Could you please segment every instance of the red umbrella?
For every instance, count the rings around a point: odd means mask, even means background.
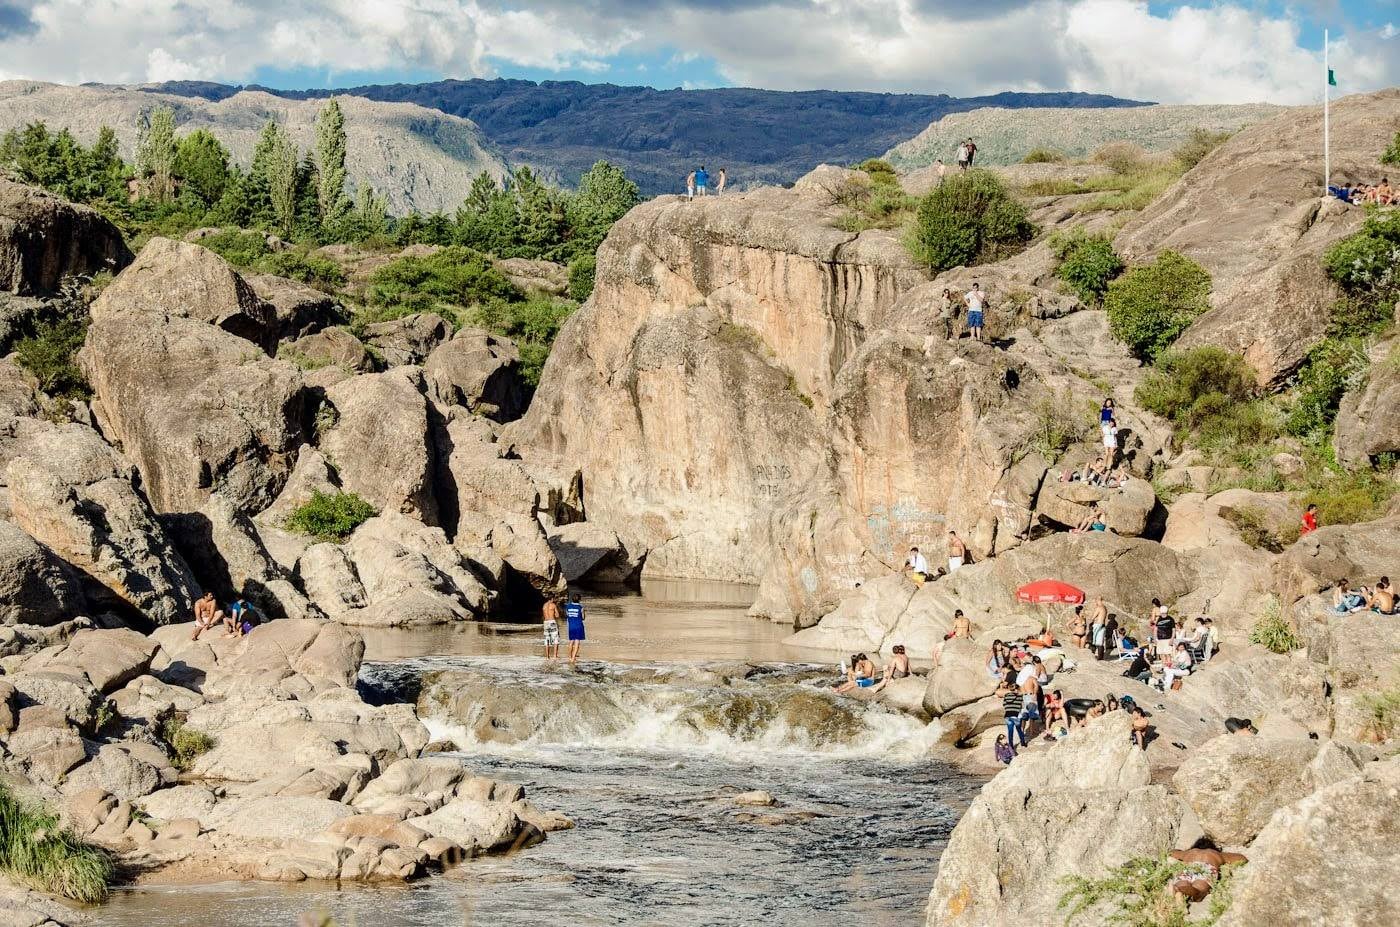
[[[1060,581],[1046,579],[1030,583],[1018,589],[1015,595],[1018,600],[1030,603],[1055,603],[1082,604],[1085,600],[1085,593],[1076,587]]]

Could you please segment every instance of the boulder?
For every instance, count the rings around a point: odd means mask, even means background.
[[[1330,607],[1330,598],[1320,597],[1300,603],[1294,614],[1302,616],[1295,621],[1310,638],[1309,655],[1320,664],[1325,675],[1329,698],[1330,732],[1336,738],[1368,741],[1383,740],[1396,734],[1377,723],[1376,702],[1379,691],[1396,684],[1396,654],[1400,652],[1400,622],[1388,620],[1367,611],[1338,616]]]
[[[209,789],[201,785],[182,784],[151,793],[134,801],[139,808],[152,819],[163,822],[174,821],[183,818],[194,818],[204,824],[219,801]]]
[[[202,697],[189,689],[163,682],[152,675],[142,675],[133,679],[121,688],[112,693],[110,701],[119,715],[128,721],[143,723],[153,728],[177,713],[184,713],[203,703]]]
[[[1287,604],[1314,593],[1332,588],[1342,579],[1369,584],[1382,575],[1395,573],[1395,551],[1400,548],[1400,516],[1390,516],[1373,522],[1350,525],[1325,526],[1302,537],[1279,557],[1275,570],[1275,590],[1281,601]]]
[[[415,313],[397,319],[365,325],[365,341],[379,352],[388,366],[421,365],[438,346],[448,339],[452,329],[441,317],[433,313]]]
[[[465,328],[432,350],[424,364],[424,372],[433,396],[442,404],[459,406],[499,422],[507,422],[519,418],[529,403],[529,388],[521,374],[519,353],[514,343],[480,329]]]
[[[1193,323],[1178,342],[1179,348],[1213,343],[1245,355],[1264,383],[1277,383],[1297,367],[1312,346],[1323,337],[1337,293],[1318,260],[1330,244],[1358,230],[1364,218],[1363,211],[1318,194],[1314,149],[1323,129],[1321,107],[1296,108],[1235,134],[1122,229],[1114,241],[1119,252],[1135,263],[1168,248],[1201,263],[1212,274],[1212,309]],[[1347,96],[1332,107],[1331,126],[1334,177],[1379,177],[1385,168],[1376,159],[1388,144],[1395,128],[1386,119],[1400,100],[1400,90]]]
[[[1249,860],[1232,882],[1232,903],[1218,923],[1222,927],[1302,927],[1321,924],[1380,926],[1394,922],[1398,913],[1392,883],[1400,855],[1400,760],[1369,764],[1362,774],[1320,790],[1276,811],[1247,851]]]
[[[545,596],[562,594],[566,588],[560,565],[538,520],[527,514],[505,515],[496,521],[490,532],[491,546],[512,571],[524,578],[536,591]]]
[[[383,513],[404,513],[429,524],[437,524],[438,509],[433,489],[435,451],[429,425],[429,403],[425,396],[422,371],[414,367],[355,377],[332,386],[326,394],[338,417],[321,438],[320,450],[334,464],[344,491],[357,493]]]
[[[332,616],[344,623],[382,626],[442,623],[464,620],[486,613],[492,597],[455,548],[448,544],[442,531],[402,515],[388,514],[371,519],[361,526],[343,548],[344,560],[326,551],[318,551],[299,566],[308,588],[331,594],[336,584],[348,580],[347,568],[353,571],[354,581],[344,588],[339,599],[330,599],[340,610]],[[360,589],[365,607],[353,607]]]
[[[159,646],[154,640],[136,631],[126,629],[92,630],[77,631],[64,646],[43,651],[25,664],[25,671],[66,668],[83,673],[100,693],[110,693],[147,672]]]
[[[940,716],[955,708],[975,702],[991,694],[996,685],[996,680],[989,676],[986,669],[987,648],[965,638],[955,638],[943,644],[937,664],[930,672],[923,702],[924,710],[932,716]]]
[[[15,688],[20,706],[39,705],[61,712],[66,723],[88,729],[92,728],[102,701],[101,695],[82,670],[75,667],[58,665],[33,669],[26,668],[5,677]]]
[[[247,276],[246,281],[258,298],[270,306],[275,322],[277,337],[281,339],[299,339],[332,326],[346,324],[351,315],[336,298],[307,284],[277,276],[260,274]]]
[[[56,195],[0,177],[0,291],[22,294],[49,293],[57,291],[65,277],[90,275],[105,271],[116,273],[132,260],[120,230],[94,209],[71,203]]]
[[[261,625],[239,641],[228,658],[220,661],[218,671],[220,676],[246,679],[250,684],[271,686],[292,675],[304,676],[318,686],[354,687],[364,650],[364,643],[358,634],[331,622],[309,619],[288,619]]]
[[[308,596],[332,620],[348,623],[358,623],[351,615],[365,608],[368,602],[365,589],[345,549],[341,546],[323,542],[308,547],[298,560],[296,570],[298,580]]]
[[[296,838],[310,838],[325,831],[336,822],[355,815],[353,811],[344,804],[326,799],[300,796],[269,796],[245,801],[231,801],[220,804],[208,820],[208,826],[222,834],[262,840],[282,840]]]
[[[512,847],[521,833],[522,823],[510,806],[504,803],[463,798],[456,798],[428,815],[408,818],[404,823],[422,830],[433,836],[449,840],[470,851],[485,852]]]
[[[1393,339],[1378,347],[1372,357],[1379,356],[1378,362],[1373,362],[1364,389],[1348,391],[1344,396],[1336,418],[1334,445],[1338,459],[1349,467],[1370,466],[1376,457],[1400,452],[1400,363],[1395,362],[1400,356],[1400,340]]]
[[[547,534],[549,545],[559,562],[563,578],[568,584],[580,581],[610,584],[625,584],[634,580],[640,568],[616,533],[604,527],[588,522],[577,522],[550,529]]]
[[[927,922],[931,927],[992,927],[1010,923],[1057,924],[1059,884],[1066,876],[1093,876],[1135,857],[1162,855],[1175,845],[1185,807],[1161,785],[1150,785],[1147,755],[1130,743],[1128,717],[1115,712],[1093,722],[1042,752],[1024,752],[1004,771],[985,786],[958,823],[939,861],[937,877],[929,898]]]
[[[490,517],[519,514],[533,515],[540,511],[544,502],[540,482],[525,462],[504,456],[510,448],[496,443],[492,434],[481,427],[482,420],[458,416],[447,423],[440,448],[439,469],[445,476],[439,501],[446,522],[450,524],[454,538],[463,530],[460,522],[465,512]]]
[[[1173,786],[1195,813],[1206,835],[1223,847],[1248,844],[1264,826],[1275,810],[1298,800],[1314,790],[1310,765],[1318,754],[1319,746],[1316,741],[1224,734],[1210,741],[1188,754],[1173,777]]]
[[[566,266],[549,261],[524,258],[508,258],[494,261],[496,268],[506,275],[517,288],[527,293],[533,292],[553,296],[563,296],[568,293],[569,281],[569,272]]]
[[[306,369],[333,366],[346,371],[365,372],[373,369],[373,362],[364,345],[349,329],[339,326],[325,328],[284,343],[279,349],[278,356]]]
[[[73,795],[90,788],[99,788],[122,801],[134,801],[176,781],[177,772],[158,746],[141,743],[104,744],[90,761],[70,771],[65,778],[61,788],[65,794]]]
[[[0,520],[0,622],[52,625],[71,617],[85,606],[85,597],[71,569],[48,548],[40,544],[9,521]]]
[[[19,731],[10,736],[6,744],[7,751],[20,762],[30,777],[55,788],[62,782],[65,775],[88,758],[82,738],[74,731],[64,728],[45,727]]]
[[[1125,485],[1112,489],[1092,486],[1077,482],[1046,481],[1036,499],[1036,516],[1063,528],[1073,528],[1089,515],[1092,504],[1098,504],[1108,529],[1122,536],[1139,537],[1148,532],[1157,503],[1156,495],[1149,481],[1142,479],[1130,479]]]
[[[271,503],[284,483],[302,438],[303,386],[299,372],[292,365],[266,357],[263,348],[276,345],[272,314],[222,259],[199,247],[156,239],[144,249],[138,262],[109,286],[91,307],[92,321],[80,361],[96,396],[95,411],[104,431],[140,469],[146,494],[158,512],[197,511],[211,491],[220,491],[242,511],[254,513]]]
[[[115,605],[136,610],[155,623],[168,623],[188,614],[198,593],[198,585],[182,557],[169,543],[145,499],[133,489],[131,468],[96,433],[82,425],[47,426],[36,423],[5,469],[12,517],[22,530],[97,582],[96,589],[106,589]]]

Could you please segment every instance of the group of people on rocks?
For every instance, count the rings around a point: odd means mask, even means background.
[[[837,694],[845,694],[853,691],[868,689],[872,694],[882,691],[892,680],[910,677],[912,671],[906,649],[903,644],[897,644],[892,647],[892,655],[882,674],[874,661],[866,653],[858,653],[851,655],[848,661],[843,661],[842,668],[845,679],[833,688]]]
[[[954,337],[954,329],[960,316],[966,314],[965,326],[969,337],[978,342],[983,341],[985,325],[985,315],[988,305],[987,292],[982,289],[979,281],[974,281],[966,293],[958,294],[951,288],[944,288],[941,295],[943,301],[942,320],[945,336],[950,339]]]
[[[972,138],[968,137],[961,142],[956,150],[955,156],[958,167],[962,170],[967,170],[972,167],[977,151],[977,146]]]
[[[1348,579],[1342,578],[1333,594],[1333,610],[1340,615],[1368,610],[1383,615],[1397,615],[1397,597],[1388,576],[1382,576],[1372,588],[1364,585],[1353,587]]]
[[[1354,185],[1348,182],[1341,186],[1328,186],[1328,194],[1350,205],[1376,205],[1381,206],[1400,205],[1400,192],[1390,184],[1388,177],[1383,177],[1378,184],[1360,184]]]
[[[701,165],[686,176],[686,195],[688,200],[692,200],[697,196],[703,197],[708,195],[711,187],[711,178],[705,167]],[[727,185],[727,172],[725,168],[721,168],[714,180],[713,187],[716,195],[722,195]]]
[[[567,662],[572,666],[577,664],[581,645],[586,639],[584,608],[579,594],[575,591],[565,600],[561,597],[548,597],[542,607],[543,636],[545,659],[551,662],[559,659],[560,637],[559,621],[562,617],[566,621],[568,648]]]
[[[910,549],[905,565],[905,572],[915,583],[921,585],[925,582],[941,574],[932,569],[926,556],[919,547],[915,546]],[[963,566],[968,560],[968,547],[956,530],[949,529],[947,533],[946,550],[947,566],[946,573],[950,574]]]
[[[206,591],[194,604],[194,626],[190,640],[198,640],[202,633],[222,624],[225,629],[224,638],[237,638],[248,634],[260,622],[257,611],[245,598],[239,597],[230,602],[225,609],[219,609],[213,591]]]

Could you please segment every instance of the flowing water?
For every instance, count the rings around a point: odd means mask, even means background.
[[[578,825],[514,855],[478,859],[453,873],[405,886],[337,889],[323,885],[233,884],[143,888],[119,892],[95,917],[98,924],[138,927],[256,927],[295,924],[300,912],[325,911],[340,925],[668,925],[811,924],[824,915],[876,927],[921,923],[939,852],[979,783],[927,759],[922,725],[904,715],[829,696],[825,689],[835,672],[782,645],[786,630],[746,618],[733,591],[686,586],[647,587],[645,595],[589,602],[589,640],[579,672],[543,663],[535,634],[481,626],[369,635],[364,681],[371,690],[414,690],[422,679],[433,736],[454,741],[459,759],[477,773],[524,784],[532,803],[569,815]],[[774,794],[780,805],[763,809],[737,804],[734,795],[757,788]]]

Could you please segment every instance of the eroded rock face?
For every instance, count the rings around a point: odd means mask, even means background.
[[[282,339],[299,339],[331,326],[343,324],[349,321],[349,314],[342,304],[329,294],[297,281],[276,276],[259,274],[246,277],[246,282],[258,297],[270,306],[274,315],[278,337]]]
[[[1400,366],[1391,361],[1392,352],[1400,350],[1400,339],[1393,339],[1376,347],[1372,356],[1378,359],[1371,365],[1365,389],[1349,391],[1344,397],[1337,415],[1334,445],[1339,460],[1351,467],[1368,466],[1373,459],[1382,455],[1400,452]]]
[[[291,365],[269,358],[262,348],[276,343],[272,312],[222,259],[199,246],[156,239],[144,249],[139,260],[108,287],[91,308],[92,322],[80,360],[95,393],[95,407],[104,431],[140,469],[147,496],[159,512],[197,511],[211,491],[222,491],[241,511],[256,512],[270,504],[285,481],[302,436],[302,377]]]
[[[52,625],[73,616],[84,604],[84,596],[68,566],[51,551],[10,522],[0,519],[0,621]]]
[[[94,209],[69,202],[53,194],[0,177],[0,290],[21,294],[56,292],[65,276],[90,275],[103,271],[118,272],[132,260],[120,230]]]
[[[287,343],[279,355],[296,359],[305,366],[318,364],[334,366],[346,371],[358,372],[372,370],[371,359],[363,343],[346,328],[337,326],[325,328],[299,337]]]
[[[447,340],[451,332],[450,326],[439,316],[434,313],[416,313],[398,319],[366,325],[366,341],[381,353],[385,362],[390,366],[423,364],[434,349]]]
[[[520,370],[519,355],[514,343],[480,329],[464,328],[429,353],[424,366],[424,373],[434,396],[445,405],[456,405],[499,422],[506,422],[518,419],[528,405],[529,393]]]
[[[1363,211],[1319,195],[1315,148],[1323,130],[1320,106],[1291,110],[1271,120],[1242,130],[1210,155],[1122,230],[1114,242],[1119,251],[1135,263],[1165,249],[1176,250],[1201,263],[1213,276],[1212,309],[1195,322],[1177,343],[1182,347],[1214,343],[1245,355],[1264,383],[1276,383],[1291,372],[1324,334],[1337,291],[1323,272],[1319,258],[1330,244],[1358,230],[1363,220]],[[1348,96],[1332,105],[1333,177],[1366,178],[1384,175],[1385,167],[1376,161],[1395,131],[1389,116],[1400,103],[1400,90]]]
[[[1222,846],[1244,845],[1254,838],[1277,809],[1300,799],[1314,790],[1310,765],[1318,754],[1319,742],[1303,739],[1288,739],[1226,734],[1206,743],[1186,757],[1173,779],[1173,785],[1191,807],[1206,834]]]

